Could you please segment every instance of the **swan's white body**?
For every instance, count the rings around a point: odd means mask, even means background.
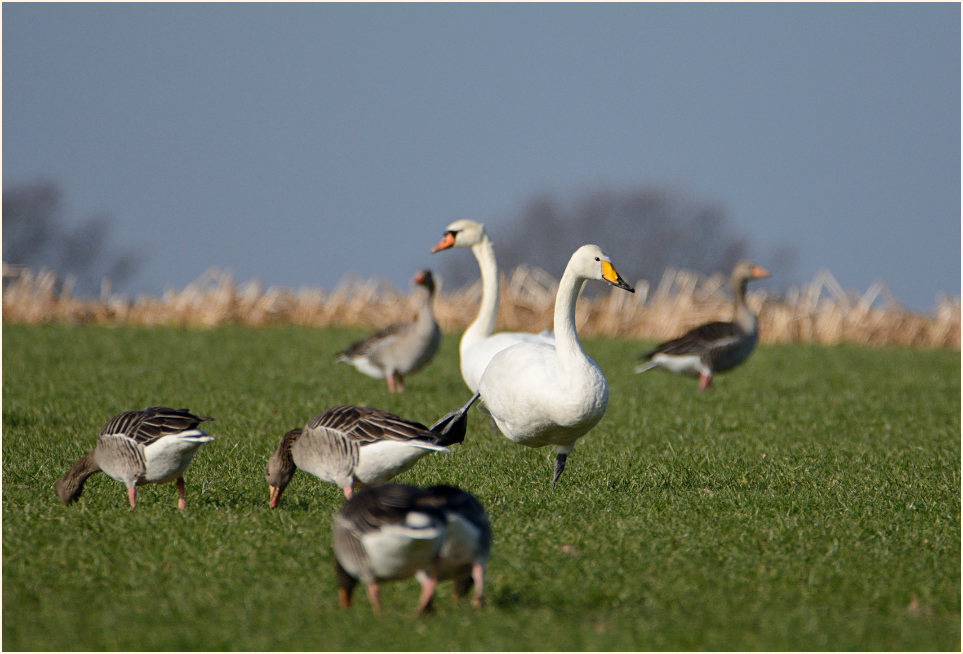
[[[597,365],[581,348],[575,328],[575,304],[583,282],[587,279],[603,280],[624,289],[634,291],[616,272],[607,256],[596,245],[584,245],[572,255],[559,284],[554,314],[554,344],[536,343],[517,343],[496,354],[483,373],[479,386],[481,398],[502,434],[511,441],[531,447],[554,445],[557,455],[553,486],[564,467],[566,457],[572,450],[577,439],[589,431],[603,416],[607,406],[608,388],[604,375]]]
[[[494,356],[504,349],[519,343],[542,343],[551,346],[554,342],[551,334],[544,332],[538,334],[521,332],[506,332],[494,333],[499,299],[499,274],[493,246],[482,224],[471,220],[463,219],[452,222],[446,229],[445,236],[431,251],[435,252],[454,247],[469,247],[478,262],[482,286],[482,296],[477,316],[464,332],[459,344],[460,368],[463,379],[470,390],[476,393],[483,372]]]

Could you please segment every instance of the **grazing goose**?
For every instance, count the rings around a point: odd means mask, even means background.
[[[439,505],[445,516],[447,526],[445,540],[439,554],[438,581],[453,579],[453,595],[456,599],[465,595],[474,586],[472,605],[478,607],[483,606],[484,572],[491,545],[491,526],[488,516],[480,502],[468,492],[446,485],[431,486],[426,491]]]
[[[404,377],[424,367],[435,356],[441,341],[441,334],[432,310],[432,303],[435,291],[435,284],[431,270],[420,270],[412,280],[416,287],[418,312],[414,321],[394,323],[353,344],[338,354],[336,360],[349,363],[362,373],[375,378],[385,378],[389,392],[402,392],[404,388]]]
[[[730,370],[745,361],[755,348],[758,334],[758,324],[757,317],[746,304],[745,295],[748,281],[771,276],[767,270],[744,260],[735,265],[730,280],[734,304],[734,318],[732,322],[711,322],[692,329],[680,337],[663,343],[640,357],[649,361],[635,368],[636,374],[657,367],[673,373],[699,377],[699,393],[711,386],[713,374]]]
[[[430,610],[440,565],[439,554],[445,541],[446,521],[443,510],[427,491],[416,487],[399,484],[386,484],[361,491],[342,505],[334,518],[332,531],[336,578],[340,605],[349,608],[353,589],[359,580],[364,584],[373,610],[380,613],[379,582],[402,579],[417,575],[422,589],[417,608],[419,614]]]
[[[553,343],[552,335],[546,333],[538,334],[519,332],[501,332],[494,335],[499,298],[499,275],[493,246],[482,224],[471,220],[461,219],[449,224],[443,237],[432,249],[432,253],[455,247],[469,247],[478,262],[482,285],[481,302],[477,316],[464,332],[459,345],[461,375],[472,393],[478,390],[479,381],[487,365],[498,352],[519,342]]]
[[[466,404],[445,416],[429,428],[382,410],[355,406],[336,406],[317,415],[302,429],[293,429],[285,434],[266,465],[266,478],[270,489],[269,506],[275,507],[297,468],[342,488],[346,498],[352,497],[352,489],[380,484],[409,469],[421,458],[432,451],[449,452],[448,446],[464,441],[467,424],[467,411],[478,397],[476,393]]]
[[[499,352],[492,360],[482,375],[479,387],[481,398],[503,435],[511,441],[531,447],[554,445],[557,453],[551,485],[555,485],[565,466],[567,456],[572,450],[576,440],[589,431],[602,417],[607,406],[608,388],[604,375],[595,362],[585,354],[579,342],[575,325],[575,305],[582,283],[588,279],[602,280],[633,293],[633,288],[620,277],[606,255],[595,245],[582,245],[571,257],[560,280],[554,311],[554,345],[535,343],[519,343]]]
[[[127,487],[130,506],[134,508],[136,500],[136,486],[149,483],[165,483],[176,480],[179,509],[186,509],[184,473],[197,450],[205,443],[212,441],[213,437],[198,428],[198,424],[213,418],[196,416],[187,410],[156,406],[138,410],[124,412],[111,419],[101,431],[95,448],[80,458],[54,485],[58,498],[65,503],[73,502],[81,495],[85,481],[92,474],[102,471]]]

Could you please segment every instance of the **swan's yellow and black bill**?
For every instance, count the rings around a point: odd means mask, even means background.
[[[626,282],[621,277],[609,261],[601,261],[603,279],[613,285],[628,291],[634,293],[634,288]]]

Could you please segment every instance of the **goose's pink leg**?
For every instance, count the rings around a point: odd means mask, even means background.
[[[699,393],[703,392],[710,387],[712,382],[710,374],[704,373],[700,373],[699,380]]]
[[[472,606],[477,607],[483,606],[484,600],[483,594],[484,576],[484,565],[477,563],[472,566],[472,577],[474,584],[474,594],[471,602]]]
[[[351,603],[351,595],[347,590],[343,588],[338,588],[339,598],[339,604],[342,608],[346,608],[350,607]]]
[[[176,481],[176,485],[178,494],[178,510],[186,510],[186,501],[185,482],[183,477],[178,477]]]
[[[375,613],[381,613],[381,608],[379,598],[379,589],[377,583],[372,583],[367,585],[367,592],[370,602]]]
[[[432,601],[435,590],[440,565],[440,561],[436,561],[429,572],[421,582],[421,592],[417,612],[419,615],[427,613],[432,610]]]

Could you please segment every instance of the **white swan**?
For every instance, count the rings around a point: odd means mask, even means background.
[[[499,351],[521,342],[553,344],[554,340],[549,333],[536,334],[521,332],[502,332],[494,335],[499,299],[499,274],[493,245],[485,231],[484,225],[473,220],[461,219],[449,224],[442,239],[431,249],[432,253],[455,247],[470,248],[478,263],[482,285],[482,296],[478,314],[462,335],[459,346],[461,375],[472,393],[478,390],[479,381],[487,365]]]
[[[631,292],[635,290],[619,276],[609,259],[597,245],[581,246],[571,257],[560,280],[554,312],[554,345],[539,343],[520,343],[500,351],[488,365],[481,378],[479,388],[481,398],[503,435],[511,441],[531,447],[555,446],[556,458],[552,482],[553,487],[565,467],[567,455],[572,451],[576,440],[589,431],[603,416],[607,405],[608,389],[604,375],[595,362],[585,354],[579,342],[575,325],[575,305],[581,286],[586,279],[602,280]]]

